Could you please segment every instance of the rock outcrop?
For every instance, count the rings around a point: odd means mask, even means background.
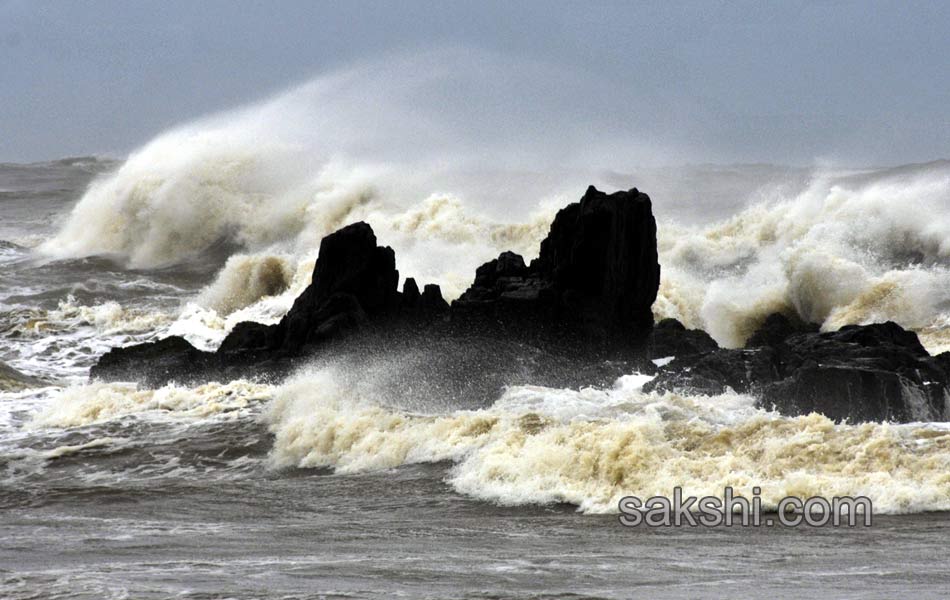
[[[533,341],[542,339],[547,343],[582,343],[621,352],[627,349],[641,349],[653,326],[652,305],[656,298],[660,277],[656,240],[656,226],[649,197],[635,189],[608,195],[590,186],[581,201],[559,210],[548,235],[541,243],[539,257],[527,265],[521,256],[508,251],[477,269],[474,283],[452,306],[453,317],[461,322],[475,322],[495,328],[499,332]]]
[[[920,343],[916,334],[892,322],[859,326],[846,326],[837,331],[820,333],[815,326],[795,323],[783,315],[771,315],[743,349],[716,349],[678,355],[673,361],[660,368],[657,377],[647,385],[647,390],[677,390],[693,393],[718,394],[730,389],[737,392],[754,394],[765,408],[774,408],[783,414],[798,415],[817,412],[836,420],[901,422],[947,420],[950,415],[950,352],[931,357]]]
[[[392,248],[380,247],[370,226],[363,222],[347,226],[323,238],[311,282],[279,324],[239,323],[214,353],[201,352],[179,338],[111,350],[90,372],[94,378],[143,380],[153,386],[173,380],[190,382],[221,376],[282,374],[301,360],[346,352],[370,357],[394,352],[430,355],[428,379],[469,380],[492,379],[480,395],[496,398],[499,383],[570,385],[605,383],[640,364],[653,322],[651,309],[659,284],[655,221],[649,197],[635,189],[608,195],[590,187],[581,200],[559,211],[536,259],[529,265],[518,255],[508,251],[478,268],[473,285],[450,307],[436,285],[425,285],[421,293],[415,280],[407,278],[401,293],[396,289],[399,277]]]

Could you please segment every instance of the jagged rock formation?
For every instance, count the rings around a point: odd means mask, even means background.
[[[718,349],[682,354],[659,370],[658,376],[648,384],[647,390],[679,390],[694,393],[717,394],[729,390],[757,395],[762,405],[788,415],[798,415],[817,412],[836,420],[901,422],[943,420],[950,419],[950,352],[931,357],[919,342],[917,335],[892,322],[862,326],[847,326],[835,332],[818,333],[816,326],[794,323],[783,315],[773,314],[742,349]]]
[[[492,325],[500,332],[533,340],[542,337],[547,342],[575,343],[579,340],[615,350],[641,348],[653,325],[652,305],[656,298],[660,276],[656,244],[656,226],[649,197],[635,189],[608,195],[590,186],[581,201],[559,210],[548,235],[541,243],[539,257],[527,266],[521,256],[508,251],[477,269],[474,284],[452,305],[453,317],[460,321],[476,321]]]
[[[430,381],[440,378],[478,381],[482,376],[492,378],[478,396],[496,398],[499,382],[574,385],[605,383],[642,362],[653,322],[651,309],[659,284],[655,223],[649,197],[635,189],[608,195],[590,187],[580,201],[559,211],[540,249],[540,257],[527,266],[522,257],[508,251],[478,269],[473,286],[449,307],[436,285],[426,285],[421,293],[414,279],[407,279],[401,293],[396,289],[399,278],[392,249],[378,246],[372,228],[364,222],[349,225],[323,238],[311,285],[298,298],[289,312],[276,326],[244,322],[235,327],[215,353],[200,352],[178,337],[108,352],[93,369],[90,376],[103,379],[138,379],[154,385],[172,380],[189,381],[240,374],[283,373],[302,358],[344,352],[366,356],[389,352],[428,354],[431,367],[425,377]]]

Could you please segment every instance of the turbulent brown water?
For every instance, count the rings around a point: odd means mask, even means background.
[[[209,129],[210,142],[187,128],[162,136],[123,162],[88,158],[29,165],[0,165],[0,544],[0,596],[12,598],[317,597],[684,597],[759,596],[892,597],[912,591],[919,597],[942,597],[950,583],[945,556],[950,517],[950,424],[835,424],[817,415],[789,419],[755,407],[752,398],[735,394],[707,397],[643,393],[644,377],[632,372],[609,389],[563,390],[514,385],[489,406],[462,406],[406,392],[398,355],[355,373],[343,357],[325,359],[282,381],[243,380],[150,390],[128,383],[88,382],[88,367],[108,348],[176,333],[212,349],[238,320],[277,320],[308,281],[319,238],[340,224],[366,218],[396,251],[401,274],[441,283],[450,295],[464,289],[477,264],[508,247],[531,255],[557,207],[580,193],[573,177],[608,188],[637,185],[655,198],[664,281],[655,311],[710,330],[722,344],[738,345],[765,314],[781,307],[831,327],[890,318],[917,330],[932,353],[950,347],[950,163],[862,171],[706,166],[571,175],[554,184],[516,173],[507,176],[528,190],[515,206],[482,201],[464,177],[403,185],[398,171],[331,163],[306,176],[277,166],[288,157],[276,150],[213,144],[224,129]],[[622,495],[719,494],[728,484],[743,492],[760,485],[766,506],[787,495],[867,495],[877,512],[873,528],[622,528],[613,514]]]

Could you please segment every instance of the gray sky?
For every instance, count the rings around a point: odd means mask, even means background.
[[[354,63],[373,61],[384,66],[390,58],[445,47],[489,53],[501,63],[546,65],[542,73],[582,74],[563,87],[543,85],[532,91],[537,71],[504,100],[543,115],[534,125],[548,134],[561,122],[582,126],[590,119],[594,132],[613,127],[618,134],[679,151],[665,156],[672,161],[896,164],[950,157],[950,2],[657,2],[653,3],[441,2],[105,2],[37,2],[33,0],[0,0],[0,161],[27,161],[94,153],[123,155],[174,124],[254,101]],[[461,136],[467,134],[466,119],[489,123],[503,102],[487,102],[482,98],[451,112]],[[438,84],[450,90],[457,85],[449,68]],[[518,140],[530,145],[530,127]],[[372,86],[368,84],[364,101],[372,103]]]

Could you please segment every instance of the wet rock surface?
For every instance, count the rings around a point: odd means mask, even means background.
[[[719,349],[681,355],[658,370],[657,377],[645,387],[649,390],[673,390],[691,393],[718,394],[730,390],[757,395],[761,405],[788,415],[799,415],[817,412],[839,421],[887,421],[902,422],[947,420],[950,416],[950,352],[932,358],[920,343],[916,334],[892,322],[859,326],[847,326],[835,332],[818,332],[817,327],[794,323],[783,315],[769,316],[764,325],[742,349]]]

